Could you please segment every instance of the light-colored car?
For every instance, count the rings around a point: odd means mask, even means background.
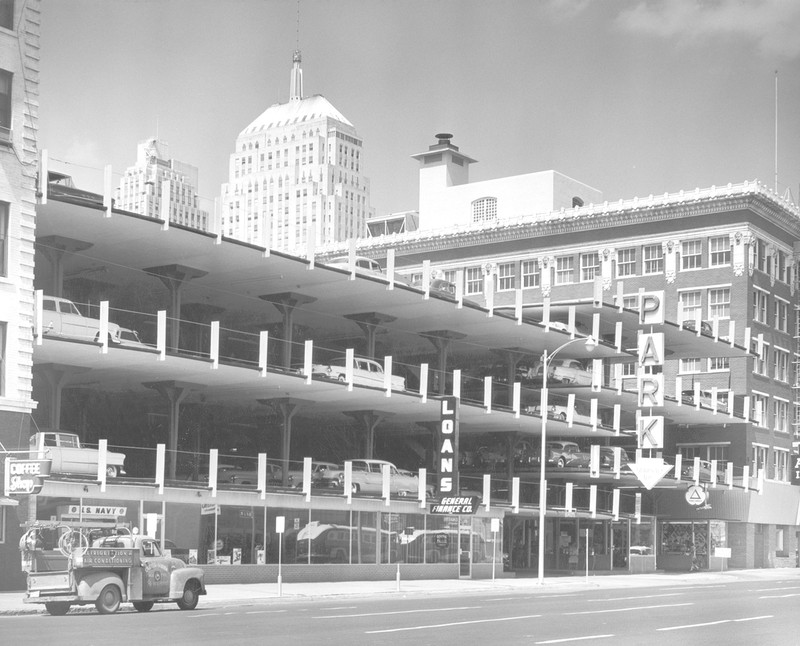
[[[561,421],[567,421],[569,409],[567,405],[557,404],[548,404],[548,418],[555,419]],[[573,423],[579,423],[588,425],[592,425],[592,419],[590,415],[585,412],[581,412],[578,406],[574,406],[572,418]],[[537,416],[541,416],[541,408],[538,404],[534,406],[529,406],[525,408],[525,413]],[[597,424],[600,425],[599,419]]]
[[[556,359],[551,362],[548,374],[548,380],[561,383],[575,385],[591,385],[593,373],[591,369],[587,368],[581,361],[573,359]]]
[[[393,463],[382,460],[370,459],[357,459],[352,461],[352,493],[382,494],[383,488],[383,467],[386,466],[389,470],[390,484],[390,494],[402,497],[415,497],[419,490],[419,480],[417,476],[403,475]],[[322,480],[333,488],[343,488],[344,482],[344,465],[338,465],[336,470],[328,469]],[[427,492],[432,495],[432,487],[426,487]]]
[[[338,465],[332,462],[312,461],[311,474],[311,482],[312,486],[318,486],[320,482],[325,476],[328,471],[334,469],[338,469]],[[302,488],[304,474],[302,468],[298,469],[289,469],[288,473],[289,485],[296,488]]]
[[[42,301],[42,332],[44,336],[74,339],[88,341],[99,341],[100,320],[84,316],[73,302],[63,298],[45,295]],[[120,343],[121,327],[109,320],[108,325],[109,342],[116,344]]]
[[[355,357],[353,363],[353,384],[382,388],[384,384],[384,370],[382,365],[373,359]],[[342,382],[346,382],[346,357],[338,357],[325,364],[313,364],[311,368],[312,376],[319,376]],[[406,390],[405,378],[397,375],[391,375],[391,390]]]
[[[376,260],[361,256],[354,256],[355,273],[370,276],[378,276],[387,278],[380,264]],[[350,270],[350,261],[348,256],[334,259],[324,264],[334,268]]]
[[[61,431],[40,431],[31,436],[29,440],[29,458],[34,459],[51,459],[51,473],[65,473],[97,476],[98,471],[99,453],[98,449],[83,446],[77,434]],[[125,455],[117,452],[106,451],[106,476],[113,477],[125,473],[124,468]]]

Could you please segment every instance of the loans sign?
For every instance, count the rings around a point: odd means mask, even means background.
[[[11,458],[6,458],[5,463],[4,490],[6,496],[38,494],[42,490],[44,478],[49,477],[51,466],[51,460],[23,460]]]
[[[438,460],[438,494],[443,495],[458,493],[458,398],[450,396],[441,398],[441,406]]]

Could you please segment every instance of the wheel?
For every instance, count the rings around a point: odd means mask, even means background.
[[[114,614],[119,608],[121,601],[121,595],[119,587],[113,584],[109,584],[104,587],[95,603],[97,609],[100,614]]]
[[[566,462],[564,457],[563,456],[558,458],[557,463],[556,463],[558,468],[563,468],[566,466]]]
[[[338,381],[343,383],[346,382],[346,377],[344,374],[340,374],[337,379]]]
[[[107,465],[106,468],[106,477],[111,478],[115,478],[118,474],[118,469],[116,466],[112,465]]]
[[[560,412],[556,417],[558,420],[562,421],[566,421],[566,415],[564,412]]]
[[[139,612],[148,612],[152,609],[154,605],[154,601],[138,601],[133,603],[134,608]]]
[[[50,615],[56,616],[60,616],[64,615],[68,613],[70,609],[70,602],[48,602],[44,604],[47,611]]]
[[[409,493],[409,492],[405,490],[402,490],[398,491],[398,496],[401,497],[408,497]]]
[[[352,483],[351,488],[351,493],[355,494],[359,493],[360,489],[360,485],[359,485],[356,483]]]
[[[182,610],[192,610],[196,608],[199,600],[199,587],[197,581],[188,581],[185,586],[182,597],[177,602],[178,607]]]

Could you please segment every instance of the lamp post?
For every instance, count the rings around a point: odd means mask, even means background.
[[[547,485],[545,476],[546,458],[546,433],[548,414],[548,388],[547,384],[549,365],[553,358],[563,349],[571,344],[578,342],[584,342],[586,348],[590,353],[598,344],[592,336],[570,339],[550,353],[544,349],[541,360],[543,371],[540,405],[541,411],[541,434],[540,467],[539,512],[538,545],[538,583],[543,585],[544,574],[545,528],[545,523],[547,496]]]

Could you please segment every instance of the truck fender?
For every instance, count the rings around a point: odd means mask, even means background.
[[[119,588],[122,600],[127,602],[127,593],[126,588],[120,576],[110,572],[90,572],[81,577],[77,584],[77,591],[78,595],[81,600],[93,601],[97,599],[103,589],[106,585],[113,584]]]
[[[170,591],[169,595],[172,600],[181,597],[187,581],[196,580],[200,589],[199,594],[203,595],[206,594],[204,579],[204,572],[202,569],[193,567],[186,567],[173,570],[170,580]]]

